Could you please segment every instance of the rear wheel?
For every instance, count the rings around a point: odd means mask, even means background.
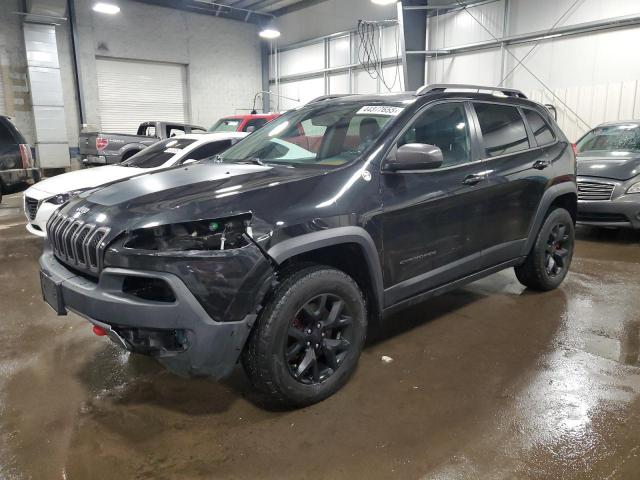
[[[277,402],[289,406],[302,406],[315,403],[333,394],[343,386],[355,369],[366,335],[366,310],[362,293],[353,279],[339,270],[322,266],[311,266],[290,272],[283,280],[262,312],[244,350],[242,360],[244,368],[252,384]]]
[[[536,290],[545,291],[554,289],[559,286],[567,275],[573,254],[575,237],[574,221],[568,211],[559,207],[549,213],[539,231],[532,249],[522,265],[515,267],[515,272],[518,279],[523,285]]]
[[[122,161],[123,163],[126,159],[127,160],[136,154],[140,152],[138,151],[129,151],[122,155],[121,163]]]

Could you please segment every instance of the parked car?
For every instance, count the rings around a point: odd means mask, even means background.
[[[208,132],[220,132],[231,131],[246,132],[250,133],[260,128],[270,121],[278,117],[281,114],[275,113],[268,113],[266,114],[258,114],[236,115],[222,118],[209,128]]]
[[[194,125],[156,121],[140,123],[136,135],[117,133],[93,132],[81,132],[79,139],[79,149],[81,157],[85,164],[96,165],[115,164],[128,159],[145,148],[161,140],[192,133],[206,133],[206,128]]]
[[[24,192],[24,210],[28,221],[27,229],[30,233],[42,237],[46,236],[46,224],[51,214],[62,205],[82,192],[119,180],[154,171],[197,161],[221,153],[249,134],[240,132],[229,132],[227,133],[197,134],[185,135],[160,141],[119,164],[79,170],[49,178],[35,184]]]
[[[2,200],[3,193],[22,184],[29,184],[39,178],[39,172],[34,166],[31,150],[25,139],[12,122],[9,117],[0,115],[0,203]]]
[[[578,223],[603,227],[615,227],[640,229],[640,121],[635,121],[604,123],[586,133],[576,144],[578,164]]]
[[[217,157],[176,171],[150,173],[82,195],[61,208],[47,225],[50,239],[40,260],[44,298],[61,316],[71,309],[88,319],[97,335],[107,335],[124,349],[153,356],[174,372],[224,377],[240,359],[253,385],[283,404],[298,406],[317,402],[337,391],[354,371],[364,343],[368,324],[425,299],[512,266],[519,280],[532,290],[554,290],[564,279],[572,261],[577,194],[574,151],[545,107],[529,100],[519,91],[484,87],[434,85],[413,93],[346,97],[315,102],[285,114]]]

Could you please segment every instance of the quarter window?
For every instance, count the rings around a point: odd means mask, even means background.
[[[492,157],[511,153],[528,149],[530,146],[524,122],[517,108],[511,106],[485,103],[478,103],[474,105],[478,118],[483,139],[483,145],[486,155]]]
[[[263,118],[259,119],[255,119],[247,121],[247,122],[243,128],[244,133],[245,132],[247,131],[249,127],[253,127],[253,131],[257,130],[263,126],[267,123],[267,119]]]
[[[527,109],[523,109],[526,119],[534,135],[538,146],[546,145],[555,141],[555,136],[547,123],[540,114],[532,110]]]
[[[438,146],[443,153],[443,167],[462,164],[470,161],[470,138],[468,122],[463,103],[447,103],[434,106],[428,109],[417,118],[411,126],[403,135],[398,143],[398,147],[410,143],[418,143]]]
[[[16,142],[9,128],[7,127],[0,121],[0,145],[14,145],[17,143]]]
[[[220,140],[222,141],[211,142],[197,148],[185,156],[182,162],[183,162],[189,159],[197,160],[201,160],[218,154],[222,152],[228,148],[232,145],[232,140]]]

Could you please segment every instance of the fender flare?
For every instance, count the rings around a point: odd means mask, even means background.
[[[539,204],[527,237],[527,239],[521,255],[527,256],[533,246],[540,228],[552,203],[559,197],[566,194],[571,193],[575,194],[577,199],[577,187],[575,182],[564,182],[552,186],[545,191]]]
[[[379,255],[373,239],[364,228],[355,226],[345,226],[312,232],[288,239],[280,242],[268,249],[267,253],[278,265],[294,256],[305,253],[325,247],[349,243],[354,243],[360,246],[363,250],[372,284],[373,292],[379,311],[383,310],[383,296],[384,292],[382,270]]]

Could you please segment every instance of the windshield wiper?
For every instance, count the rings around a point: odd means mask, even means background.
[[[267,164],[262,161],[257,157],[253,157],[255,158],[251,158],[243,160],[236,160],[232,162],[234,163],[247,164],[252,164],[262,166],[266,166]]]

